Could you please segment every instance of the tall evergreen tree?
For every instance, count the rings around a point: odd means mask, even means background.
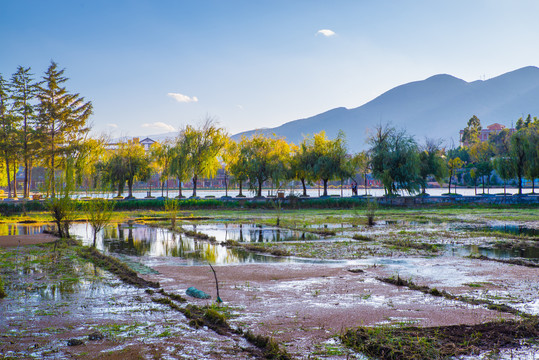
[[[36,149],[35,134],[35,105],[34,103],[38,89],[38,85],[33,79],[33,74],[30,73],[31,69],[19,66],[13,75],[10,84],[12,100],[12,111],[13,115],[18,117],[20,123],[19,136],[20,152],[24,169],[23,197],[28,199],[29,195],[31,177],[32,159]]]
[[[60,70],[55,62],[51,63],[43,78],[44,82],[40,85],[38,94],[39,104],[39,110],[38,125],[41,137],[43,154],[48,172],[48,187],[53,198],[56,192],[55,177],[55,171],[62,166],[62,162],[88,131],[87,121],[92,112],[92,102],[86,102],[78,93],[70,94],[63,85],[69,79],[64,76],[64,69]]]
[[[12,186],[10,170],[10,166],[14,152],[15,154],[14,148],[17,143],[15,136],[15,128],[14,124],[16,118],[12,116],[8,110],[10,95],[10,90],[7,82],[0,73],[0,149],[6,171],[7,179],[8,197],[11,197],[12,193]]]

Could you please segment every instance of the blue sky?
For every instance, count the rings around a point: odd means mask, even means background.
[[[113,0],[78,1],[74,0],[0,0],[0,73],[8,79],[18,65],[31,66],[36,77],[42,75],[52,59],[66,70],[68,89],[78,92],[94,104],[93,131],[120,135],[141,136],[162,133],[190,124],[197,124],[207,116],[213,117],[231,133],[262,127],[273,127],[295,119],[308,117],[336,107],[357,107],[395,86],[441,73],[447,73],[468,81],[489,78],[521,67],[539,64],[539,32],[536,25],[539,2],[534,0],[475,0],[459,1],[415,0],[295,1]]]

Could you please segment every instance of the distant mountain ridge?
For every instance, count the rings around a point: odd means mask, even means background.
[[[345,133],[349,150],[353,152],[367,148],[369,133],[376,125],[389,123],[398,128],[404,128],[420,143],[427,137],[445,140],[447,146],[452,141],[458,146],[459,130],[465,127],[468,119],[477,114],[484,127],[493,123],[500,123],[509,126],[519,118],[528,114],[539,115],[539,67],[529,66],[483,81],[468,82],[446,74],[435,75],[423,80],[400,85],[357,108],[347,109],[343,107],[335,108],[314,116],[288,122],[278,127],[252,130],[233,135],[232,139],[239,139],[243,136],[250,136],[255,133],[282,136],[298,145],[305,135],[315,133],[324,130],[331,139],[341,130]]]

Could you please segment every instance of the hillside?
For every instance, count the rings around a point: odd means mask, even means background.
[[[325,130],[329,137],[333,137],[341,130],[345,132],[350,151],[357,151],[368,147],[367,140],[370,132],[376,125],[389,123],[399,128],[404,128],[416,137],[417,142],[423,142],[425,137],[445,139],[446,145],[458,145],[459,131],[465,126],[468,119],[474,114],[478,116],[484,126],[497,122],[509,126],[522,116],[529,114],[539,115],[539,68],[529,66],[483,81],[468,82],[446,74],[436,75],[421,81],[413,82],[398,86],[384,93],[366,104],[353,109],[337,108],[311,117],[288,122],[278,127],[253,130],[233,135],[236,140],[244,135],[249,136],[255,132],[270,135],[274,133],[279,136],[284,136],[289,142],[299,143],[305,134],[311,134]]]

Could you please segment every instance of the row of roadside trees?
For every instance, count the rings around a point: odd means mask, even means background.
[[[17,197],[16,174],[21,165],[24,171],[23,197],[29,197],[32,169],[38,166],[46,168],[46,179],[43,191],[47,196],[56,197],[58,186],[69,191],[75,188],[98,189],[115,189],[120,196],[126,185],[131,198],[135,182],[148,180],[157,174],[162,185],[175,178],[179,185],[179,196],[182,197],[182,182],[193,181],[193,197],[197,195],[198,179],[214,177],[219,169],[224,169],[227,194],[230,181],[237,184],[242,197],[244,185],[261,197],[263,185],[269,183],[276,189],[286,186],[293,180],[301,182],[304,196],[308,185],[321,180],[326,196],[329,182],[333,180],[361,182],[362,177],[366,184],[367,174],[380,181],[389,196],[403,191],[413,194],[425,191],[428,181],[448,182],[450,186],[457,176],[474,185],[488,183],[494,170],[506,182],[516,178],[520,193],[523,178],[533,181],[539,176],[539,119],[529,117],[517,120],[517,130],[504,129],[484,142],[480,141],[481,122],[475,115],[469,120],[462,141],[467,145],[446,151],[441,141],[428,139],[421,145],[408,132],[386,125],[376,127],[369,139],[369,149],[355,154],[348,154],[344,134],[340,133],[335,139],[328,139],[324,132],[306,136],[298,146],[275,136],[254,135],[236,142],[210,118],[198,127],[188,125],[180,131],[175,139],[155,144],[147,151],[138,143],[131,141],[123,142],[111,149],[106,138],[90,138],[88,120],[92,112],[92,104],[76,93],[71,93],[66,89],[64,71],[52,62],[40,81],[35,80],[30,68],[19,67],[9,81],[0,76],[0,133],[1,177],[8,189],[8,196]]]
[[[461,179],[471,179],[476,185],[479,178],[484,187],[495,170],[505,182],[515,178],[521,194],[522,179],[527,178],[533,182],[538,175],[539,137],[539,119],[518,120],[516,133],[505,129],[485,142],[479,140],[477,128],[472,129],[476,116],[470,120],[465,132],[465,140],[468,145],[446,151],[439,140],[426,139],[423,144],[418,144],[410,134],[390,126],[378,126],[369,139],[370,149],[353,154],[347,152],[344,134],[340,133],[335,139],[328,139],[324,132],[305,137],[299,145],[288,143],[282,138],[254,135],[236,142],[229,139],[225,131],[209,118],[201,127],[186,126],[173,141],[155,144],[146,153],[139,144],[127,142],[96,163],[96,176],[101,178],[107,184],[116,186],[119,194],[123,191],[123,185],[128,184],[130,197],[134,181],[146,181],[151,174],[158,174],[163,185],[168,179],[175,178],[179,184],[179,196],[183,196],[181,183],[191,180],[193,185],[193,196],[196,196],[198,179],[214,177],[219,169],[224,169],[227,192],[229,181],[239,185],[239,196],[243,196],[243,188],[245,184],[258,196],[262,196],[262,185],[270,183],[272,187],[278,189],[288,185],[290,181],[296,180],[302,184],[303,195],[307,195],[307,186],[321,180],[326,196],[329,182],[333,180],[360,182],[367,179],[367,174],[381,181],[387,195],[394,195],[403,191],[413,194],[425,192],[429,180],[434,180],[441,184],[448,182],[450,186],[459,173]],[[125,167],[116,169],[115,164],[123,162]]]

